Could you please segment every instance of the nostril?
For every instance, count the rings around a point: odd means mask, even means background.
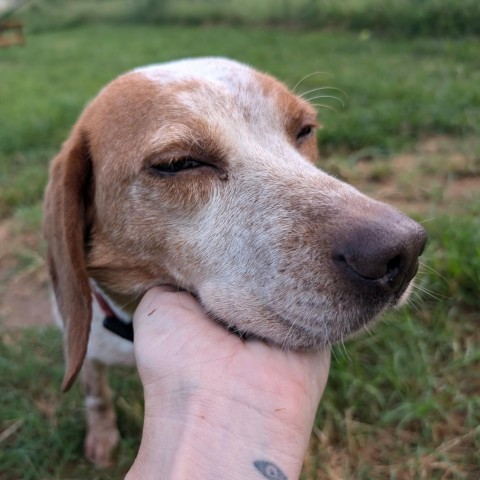
[[[392,255],[377,249],[375,245],[370,244],[366,246],[353,245],[355,246],[336,255],[335,260],[348,269],[365,280],[379,280],[383,278],[388,280],[397,276],[400,269],[401,259],[401,255]]]
[[[387,217],[384,221],[367,222],[366,224],[353,226],[340,233],[342,236],[336,244],[333,252],[333,259],[337,266],[354,281],[359,281],[384,288],[392,292],[396,292],[404,288],[415,275],[418,268],[418,257],[424,248],[426,237],[424,229],[410,219],[392,214],[392,218]]]
[[[393,258],[387,262],[386,268],[386,272],[385,276],[386,276],[389,282],[393,282],[397,278],[401,271],[402,258],[401,255],[398,255]]]
[[[364,280],[373,281],[382,281],[391,286],[402,280],[405,262],[402,254],[391,256],[380,254],[383,252],[374,251],[367,254],[363,251],[363,255],[357,254],[338,254],[334,256],[334,260],[356,276]]]

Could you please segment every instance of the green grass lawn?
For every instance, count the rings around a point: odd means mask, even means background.
[[[276,75],[292,87],[312,72],[326,72],[307,77],[296,87],[299,93],[323,86],[337,87],[346,107],[333,99],[323,99],[338,112],[319,107],[319,118],[324,127],[319,136],[322,159],[320,166],[376,195],[389,188],[382,198],[398,203],[423,221],[431,236],[417,293],[408,309],[392,314],[375,328],[375,333],[336,348],[330,381],[319,413],[304,471],[304,479],[408,479],[480,479],[480,295],[480,101],[480,47],[477,39],[387,39],[364,33],[297,31],[261,28],[85,25],[77,28],[28,34],[26,47],[0,50],[0,219],[13,233],[8,245],[0,246],[0,298],[14,279],[42,266],[43,245],[38,234],[41,211],[39,204],[47,176],[47,166],[85,104],[108,80],[135,66],[189,56],[222,55],[236,58]],[[62,371],[60,334],[53,328],[33,328],[18,332],[0,328],[0,479],[78,478],[121,478],[136,452],[142,421],[141,389],[134,372],[115,369],[111,374],[122,439],[116,468],[98,473],[82,459],[83,407],[78,388],[65,395],[58,393]]]
[[[367,32],[371,31],[384,35],[410,38],[416,35],[459,38],[480,33],[480,4],[475,0],[463,0],[459,2],[448,0],[344,0],[340,1],[324,0],[222,0],[139,0],[132,2],[121,0],[84,0],[80,2],[73,0],[44,0],[30,2],[29,8],[24,9],[30,31],[37,31],[77,26],[96,21],[151,24],[162,25],[174,23],[196,25],[202,24],[257,25],[274,25],[288,27],[343,29]]]
[[[318,101],[338,109],[338,115],[320,107],[320,118],[325,127],[320,134],[321,148],[326,153],[367,149],[384,153],[397,150],[425,136],[442,134],[457,135],[480,135],[480,89],[474,87],[480,83],[480,70],[478,66],[478,43],[474,40],[416,40],[409,42],[371,38],[365,39],[356,34],[287,32],[279,30],[259,29],[152,27],[121,27],[93,26],[29,36],[27,47],[0,51],[0,123],[0,217],[10,214],[16,206],[35,203],[40,197],[45,181],[45,167],[52,155],[64,139],[85,103],[107,82],[117,75],[136,66],[188,56],[215,55],[229,56],[254,65],[279,77],[292,87],[306,75],[316,72],[326,72],[306,78],[296,89],[300,93],[322,86],[331,86],[342,89],[348,96],[345,109],[335,100],[322,99]]]

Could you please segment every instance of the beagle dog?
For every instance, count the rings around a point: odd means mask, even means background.
[[[381,313],[407,299],[427,237],[423,228],[400,212],[361,193],[317,168],[317,113],[311,105],[274,78],[235,61],[221,58],[198,58],[142,67],[124,74],[105,87],[84,110],[51,167],[45,199],[44,230],[48,245],[48,264],[53,289],[54,311],[64,328],[66,368],[62,389],[68,390],[82,368],[87,414],[86,456],[100,466],[108,465],[119,438],[111,395],[105,376],[105,365],[135,363],[130,340],[132,315],[142,295],[154,285],[170,284],[193,293],[211,316],[241,334],[258,338],[284,349],[311,349],[333,344],[368,325]]]

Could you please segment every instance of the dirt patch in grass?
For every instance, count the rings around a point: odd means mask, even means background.
[[[53,324],[49,299],[47,284],[46,272],[43,268],[31,274],[15,278],[12,282],[8,284],[6,290],[0,296],[1,305],[0,310],[0,318],[2,318],[2,326],[6,328],[15,328],[33,326],[44,326]]]
[[[41,240],[40,232],[21,232],[17,221],[9,220],[0,224],[0,324],[5,328],[16,328],[32,326],[45,326],[53,323],[49,302],[47,273],[43,259],[40,253],[41,248],[40,244]]]
[[[352,184],[365,193],[377,199],[394,205],[407,213],[422,216],[434,213],[460,214],[465,212],[465,205],[480,200],[480,141],[476,139],[453,139],[446,137],[432,137],[419,143],[410,151],[386,158],[377,153],[368,152],[364,155],[356,155],[339,159],[335,158],[327,161],[326,170]]]
[[[480,195],[480,176],[475,177],[469,177],[457,179],[454,181],[448,182],[446,186],[446,191],[445,195],[447,199],[451,199],[458,202],[463,203],[468,200],[474,195]]]
[[[436,439],[437,447],[434,452],[422,447],[422,439],[420,435],[410,431],[391,428],[382,429],[351,421],[346,444],[329,439],[325,432],[314,428],[304,466],[305,477],[320,480],[334,480],[359,478],[373,480],[393,478],[400,480],[410,480],[415,478],[436,479],[477,479],[479,473],[475,450],[476,448],[475,439],[480,433],[478,428],[472,431],[454,436],[450,435],[444,440]],[[416,446],[417,451],[412,456],[412,446]],[[465,463],[455,464],[461,457]]]

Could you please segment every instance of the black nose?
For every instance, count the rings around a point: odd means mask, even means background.
[[[355,222],[344,231],[334,253],[334,259],[349,276],[355,279],[371,282],[388,290],[394,292],[404,289],[415,275],[418,269],[418,258],[424,250],[427,237],[425,230],[416,222],[396,211],[389,210],[387,215],[378,218],[370,219],[362,224]]]

